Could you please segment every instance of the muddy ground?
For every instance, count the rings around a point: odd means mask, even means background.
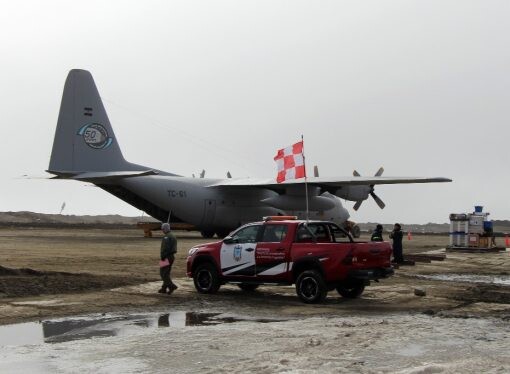
[[[367,288],[360,300],[346,300],[339,298],[336,292],[330,292],[324,304],[309,306],[299,302],[292,287],[263,287],[251,294],[244,293],[234,286],[224,286],[217,295],[200,295],[195,292],[191,281],[185,277],[185,261],[188,248],[205,241],[196,233],[178,232],[178,253],[172,275],[180,287],[172,296],[156,294],[159,278],[157,263],[160,239],[157,232],[154,238],[144,238],[140,229],[0,229],[0,324],[79,314],[125,310],[155,310],[161,307],[175,306],[187,309],[216,307],[235,308],[239,311],[257,309],[263,314],[314,315],[320,314],[412,312],[453,316],[494,316],[500,318],[510,318],[510,286],[506,282],[510,274],[510,253],[447,253],[446,260],[400,267],[393,278],[376,283]],[[443,253],[448,240],[446,236],[415,235],[411,240],[404,243],[406,253]],[[425,297],[416,296],[414,292],[417,287],[427,292]],[[488,277],[489,281],[476,279],[469,278],[475,275]],[[491,283],[491,278],[502,279],[499,283]],[[468,277],[456,279],[460,274]]]
[[[446,253],[446,260],[400,267],[394,277],[371,285],[358,300],[346,300],[331,291],[323,304],[307,305],[299,301],[293,287],[260,287],[256,292],[246,293],[232,285],[223,286],[217,295],[199,295],[194,289],[192,281],[185,277],[185,259],[189,247],[205,241],[194,233],[178,233],[178,254],[173,273],[179,288],[172,296],[155,293],[159,287],[158,260],[160,237],[143,238],[141,230],[117,229],[0,229],[0,326],[0,372],[41,373],[55,372],[134,373],[234,373],[254,372],[261,373],[451,373],[510,372],[510,283],[510,253]],[[404,244],[405,253],[444,253],[447,236],[415,236]],[[416,289],[426,293],[425,297],[415,295]]]

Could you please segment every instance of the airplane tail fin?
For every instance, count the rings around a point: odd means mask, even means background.
[[[74,69],[69,72],[64,89],[48,172],[61,176],[70,176],[86,172],[102,172],[140,170],[142,167],[127,162],[123,156],[95,84],[91,74],[85,70]]]

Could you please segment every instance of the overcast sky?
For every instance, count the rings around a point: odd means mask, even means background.
[[[369,198],[357,213],[351,210],[353,202],[345,202],[355,221],[423,223],[448,221],[448,213],[471,211],[474,204],[485,205],[493,219],[510,219],[509,179],[510,57],[510,2],[505,0],[371,1],[92,1],[0,1],[0,53],[1,148],[0,211],[29,211],[57,213],[65,200],[67,214],[110,214],[137,215],[141,212],[97,188],[79,182],[18,179],[20,175],[44,176],[48,165],[64,82],[70,68],[88,69],[93,74],[126,160],[187,176],[205,169],[207,177],[224,177],[229,170],[236,177],[276,177],[276,167],[273,160],[276,150],[304,137],[309,175],[316,163],[322,176],[348,176],[356,169],[363,175],[372,175],[383,165],[387,176],[443,176],[455,180],[449,184],[379,186],[375,190],[388,206],[383,211]]]

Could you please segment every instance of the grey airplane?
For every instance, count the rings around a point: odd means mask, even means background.
[[[128,162],[123,156],[92,76],[88,71],[75,69],[69,72],[64,89],[48,172],[54,175],[54,179],[68,179],[89,182],[159,220],[191,225],[201,232],[204,237],[225,236],[232,230],[247,222],[260,220],[263,216],[294,215],[304,219],[306,213],[305,186],[303,178],[277,183],[275,179],[230,178],[218,179],[187,177]],[[343,207],[341,198],[356,202],[353,209],[357,209],[370,195],[382,209],[385,205],[374,192],[375,185],[385,184],[451,182],[448,178],[400,177],[382,177],[382,167],[374,177],[362,177],[355,171],[353,177],[319,177],[317,173],[308,179],[308,206],[310,219],[330,220],[344,226],[349,222],[349,212]]]

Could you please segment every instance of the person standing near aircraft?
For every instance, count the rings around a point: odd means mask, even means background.
[[[371,237],[371,241],[383,241],[383,227],[381,224],[377,224],[376,228],[373,232]]]
[[[167,293],[168,288],[168,294],[170,294],[178,288],[172,281],[170,277],[171,268],[174,261],[174,257],[177,250],[177,240],[171,231],[170,224],[168,223],[164,223],[161,225],[161,229],[165,235],[162,240],[161,244],[160,257],[160,275],[163,282],[161,289],[158,290],[159,293]]]
[[[402,243],[403,237],[403,232],[399,223],[395,223],[393,231],[391,232],[389,236],[393,241],[393,252],[394,262],[398,263],[402,263],[404,261],[403,254],[403,247]]]

